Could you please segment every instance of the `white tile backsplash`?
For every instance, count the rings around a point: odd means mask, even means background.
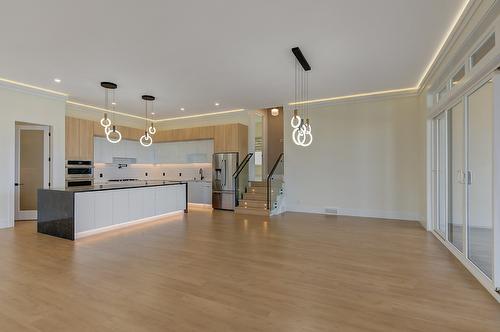
[[[105,164],[96,164],[94,172],[94,182],[96,183],[105,182],[111,179],[136,178],[142,180],[194,180],[192,179],[200,180],[199,169],[203,169],[204,180],[211,181],[212,175],[212,168],[211,164],[202,163],[204,164],[183,164],[167,165],[169,164],[155,165],[131,164],[120,169],[117,165]]]

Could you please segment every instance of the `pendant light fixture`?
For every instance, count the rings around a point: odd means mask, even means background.
[[[295,57],[295,100],[294,105],[295,107],[291,121],[291,125],[293,129],[292,134],[292,140],[297,145],[306,147],[311,145],[313,140],[312,131],[308,115],[309,115],[309,105],[303,101],[308,101],[309,93],[309,72],[311,68],[309,64],[298,47],[295,47],[291,49]],[[302,117],[298,114],[302,112]]]
[[[153,117],[155,113],[154,112],[154,102],[155,98],[153,96],[153,100],[151,102],[151,122],[150,126],[148,130],[149,134],[154,135],[156,132],[157,131],[155,127],[154,126]]]
[[[142,98],[145,102],[145,132],[143,136],[142,135],[139,141],[142,146],[147,147],[151,146],[153,142],[152,136],[150,134],[148,127],[148,101],[152,101],[151,102],[155,100],[155,97],[150,95],[143,95]],[[154,131],[155,132],[156,132],[156,128],[153,127]]]
[[[115,144],[120,142],[122,138],[121,133],[117,130],[115,125],[112,125],[111,121],[108,117],[107,113],[104,113],[104,115],[100,122],[104,129],[106,136],[107,140],[111,143]],[[116,104],[115,99],[115,91],[117,87],[117,84],[110,82],[101,82],[101,86],[105,89],[105,109],[108,110],[109,108],[109,94],[111,90],[113,100],[112,104],[113,112]]]

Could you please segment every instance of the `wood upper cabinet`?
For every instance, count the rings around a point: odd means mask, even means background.
[[[214,131],[214,152],[239,152],[241,160],[247,155],[248,151],[248,131],[247,126],[240,124],[228,124],[224,125],[219,125],[215,126]]]
[[[79,120],[80,148],[80,156],[82,160],[93,160],[94,151],[93,140],[93,121],[87,120]]]
[[[65,134],[66,140],[65,144],[66,148],[66,160],[93,160],[93,146],[94,126],[94,122],[89,120],[79,119],[70,117],[66,117],[66,125]]]

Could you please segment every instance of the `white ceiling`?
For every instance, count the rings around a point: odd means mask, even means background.
[[[119,111],[141,115],[145,112],[139,96],[146,93],[155,95],[158,99],[155,109],[159,118],[187,115],[242,108],[253,109],[281,105],[292,100],[292,62],[291,47],[300,46],[312,67],[310,79],[310,98],[321,98],[392,89],[415,87],[466,0],[240,0],[180,0],[176,1],[146,0],[82,1],[30,0],[5,1],[0,12],[0,77],[69,93],[71,100],[102,107],[104,93],[98,82],[105,80],[116,82]],[[60,85],[53,82],[55,77],[62,79]],[[222,106],[215,107],[213,102],[220,102]]]

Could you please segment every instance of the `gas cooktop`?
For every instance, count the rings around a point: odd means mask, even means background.
[[[135,181],[139,181],[139,179],[133,178],[127,178],[125,179],[111,179],[107,181],[110,182],[126,182]]]

